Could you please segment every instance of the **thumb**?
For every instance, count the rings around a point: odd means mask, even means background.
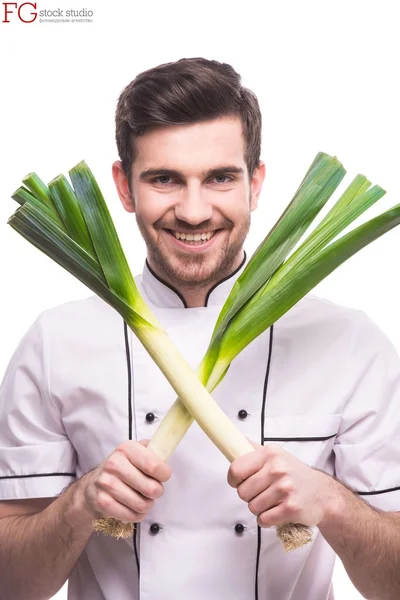
[[[138,442],[139,444],[145,447],[147,447],[150,441],[149,439],[143,439]]]
[[[248,438],[247,438],[248,440],[255,450],[256,450],[263,447],[263,446],[258,443],[257,443],[253,441]]]

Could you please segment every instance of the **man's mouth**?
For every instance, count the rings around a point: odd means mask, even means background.
[[[198,245],[202,245],[209,241],[219,230],[207,231],[192,233],[181,232],[174,230],[168,230],[168,231],[172,236],[188,245],[194,246]]]

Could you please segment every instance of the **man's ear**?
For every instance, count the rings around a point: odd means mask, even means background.
[[[251,190],[250,207],[251,211],[255,210],[258,205],[258,201],[261,191],[266,172],[265,163],[262,161],[260,161],[259,165],[254,171],[251,182]]]
[[[115,161],[112,166],[112,174],[117,191],[122,204],[126,211],[131,213],[135,212],[135,203],[132,195],[129,189],[128,180],[126,175],[122,167],[122,161]]]

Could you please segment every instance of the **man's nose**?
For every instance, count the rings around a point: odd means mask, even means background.
[[[197,189],[191,189],[187,188],[180,200],[175,206],[175,214],[177,219],[184,221],[192,225],[196,225],[205,221],[211,219],[213,211],[211,203],[206,198],[202,191]]]

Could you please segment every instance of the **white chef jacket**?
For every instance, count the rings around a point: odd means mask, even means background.
[[[275,442],[309,465],[334,475],[372,504],[385,510],[400,510],[400,363],[396,350],[379,328],[361,311],[342,307],[309,294],[238,356],[213,396],[245,436],[259,443]],[[10,361],[0,391],[0,499],[55,497],[68,485],[103,461],[123,440],[150,438],[177,395],[116,311],[94,295],[84,300],[70,302],[43,312],[24,336]],[[195,423],[170,459],[173,475],[166,484],[164,493],[130,540],[118,540],[94,533],[70,576],[68,600],[333,600],[331,581],[335,555],[316,527],[312,544],[287,554],[283,550],[274,529],[259,529],[247,506],[226,481],[229,463]],[[135,278],[142,294],[192,367],[197,367],[207,347],[218,314],[240,270],[210,290],[205,307],[186,309],[181,295],[158,279],[146,265],[142,276]],[[247,417],[239,419],[238,411],[247,411]]]

